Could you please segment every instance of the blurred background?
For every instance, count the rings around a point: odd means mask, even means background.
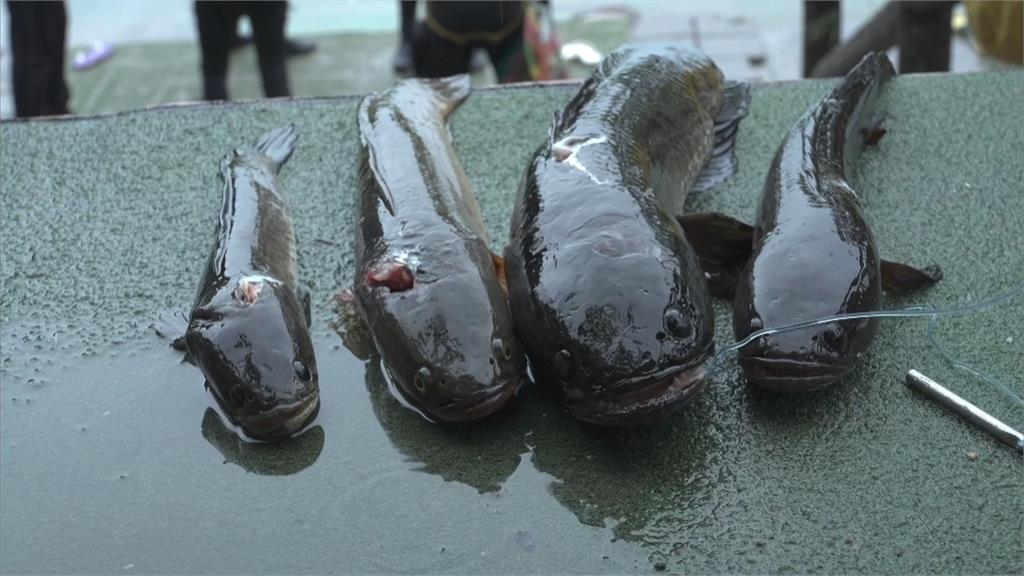
[[[52,81],[39,78],[46,65],[23,54],[51,51],[50,61],[63,52],[63,62],[51,66],[63,71],[65,94],[56,88],[58,104],[35,114],[62,113],[61,105],[74,114],[107,113],[163,104],[208,99],[252,99],[267,95],[320,96],[360,93],[389,86],[398,76],[448,74],[464,66],[474,71],[476,83],[585,77],[599,58],[626,41],[684,41],[706,51],[731,79],[774,81],[843,74],[846,61],[855,61],[866,47],[889,48],[895,63],[909,40],[923,46],[924,56],[900,68],[965,72],[1012,65],[1020,51],[1020,2],[987,3],[1001,12],[987,21],[968,13],[972,3],[936,2],[892,3],[881,0],[805,3],[799,0],[576,1],[522,2],[460,4],[420,2],[409,4],[404,36],[401,10],[398,0],[291,0],[270,16],[245,13],[244,4],[194,3],[188,0],[66,0],[44,15],[41,3],[22,4],[5,0],[0,28],[0,118],[15,117],[15,60],[19,59],[21,86]],[[22,116],[42,96],[22,91]],[[1010,58],[996,58],[999,46],[1011,42]],[[1008,17],[1017,34],[990,30],[1005,25]],[[908,5],[924,15],[906,16]],[[283,26],[285,42],[272,36]],[[63,51],[58,44],[63,23]]]

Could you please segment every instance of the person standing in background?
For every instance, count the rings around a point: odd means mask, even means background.
[[[68,114],[69,93],[64,76],[64,69],[66,34],[66,9],[63,1],[24,1],[8,0],[7,5],[9,9],[12,57],[12,77],[16,117],[26,117]]]
[[[554,62],[558,57],[557,50],[551,55],[550,48],[558,43],[550,29],[549,18],[538,17],[538,6],[548,7],[546,2],[532,2],[528,0],[506,1],[475,1],[451,2],[427,0],[427,18],[416,26],[413,45],[413,58],[416,75],[420,77],[440,77],[469,72],[474,49],[486,49],[499,83],[552,79],[564,77],[564,70]]]
[[[256,47],[264,94],[268,98],[291,96],[286,65],[285,25],[287,9],[287,1],[265,1],[217,2],[196,0],[195,9],[201,52],[203,84],[203,99],[208,100],[228,100],[227,83],[228,60],[232,42],[235,37],[239,18],[244,15],[249,18]]]

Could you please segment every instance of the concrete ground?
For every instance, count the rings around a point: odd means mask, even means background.
[[[586,40],[606,52],[625,40],[691,42],[709,53],[730,77],[752,81],[798,79],[801,68],[801,0],[769,2],[751,0],[666,2],[662,1],[592,2],[561,0],[553,3],[563,41]],[[136,1],[126,0],[68,0],[70,53],[98,39],[116,44],[117,55],[91,71],[68,71],[73,111],[83,114],[124,110],[199,97],[198,55],[191,3],[187,0]],[[289,17],[289,34],[317,38],[322,47],[317,54],[292,61],[291,70],[294,94],[302,96],[356,93],[388,86],[393,80],[390,64],[398,20],[397,1],[330,2],[319,0],[294,0]],[[254,54],[251,48],[238,54],[232,62],[232,93],[234,98],[258,98],[260,93]],[[885,3],[881,0],[843,1],[842,27],[844,36],[850,35]],[[0,22],[0,118],[12,116],[9,73],[9,28]],[[952,70],[958,72],[985,69],[990,65],[975,53],[968,39],[958,36],[953,43]],[[578,68],[576,77],[587,71]]]
[[[427,424],[388,396],[379,365],[355,360],[330,329],[329,297],[351,283],[356,160],[355,97],[176,107],[101,117],[0,123],[0,573],[603,573],[1021,573],[1024,569],[1024,477],[1021,457],[903,386],[905,370],[916,367],[1019,429],[1023,413],[991,387],[945,364],[928,342],[923,320],[885,320],[861,365],[838,386],[811,395],[779,396],[748,389],[736,369],[717,374],[696,400],[661,426],[637,431],[595,431],[568,418],[541,383],[526,388],[501,415],[474,428],[449,430]],[[923,304],[944,308],[978,302],[1021,285],[1024,163],[1024,72],[896,77],[881,96],[889,134],[859,159],[851,177],[884,257],[917,265],[941,264],[946,277],[933,288],[885,301],[887,308]],[[149,328],[160,316],[188,309],[208,254],[220,199],[216,162],[228,151],[285,122],[296,124],[302,138],[281,179],[294,210],[302,279],[312,287],[322,406],[315,427],[289,444],[270,446],[243,443],[221,424],[199,374]],[[572,96],[574,86],[477,90],[453,117],[452,133],[497,250],[506,241],[513,193],[529,155],[544,139],[552,113]],[[739,173],[721,188],[692,199],[687,210],[715,210],[750,220],[772,155],[786,130],[830,85],[819,81],[759,84],[738,137]],[[1020,297],[999,307],[941,321],[937,334],[955,356],[1024,392],[1020,374],[1024,327]],[[728,307],[717,304],[718,347],[732,342]]]

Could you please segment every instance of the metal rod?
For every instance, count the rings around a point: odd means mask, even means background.
[[[1024,435],[1007,425],[918,371],[911,369],[906,376],[906,385],[920,392],[971,423],[984,430],[1002,442],[1012,447],[1018,451],[1024,453]]]

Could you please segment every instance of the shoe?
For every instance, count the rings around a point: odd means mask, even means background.
[[[314,52],[317,48],[317,44],[313,41],[286,39],[285,42],[285,52],[287,57],[292,57],[304,55]]]
[[[393,70],[396,74],[401,75],[412,74],[414,68],[411,43],[406,42],[402,42],[398,48],[393,58],[392,64]]]

